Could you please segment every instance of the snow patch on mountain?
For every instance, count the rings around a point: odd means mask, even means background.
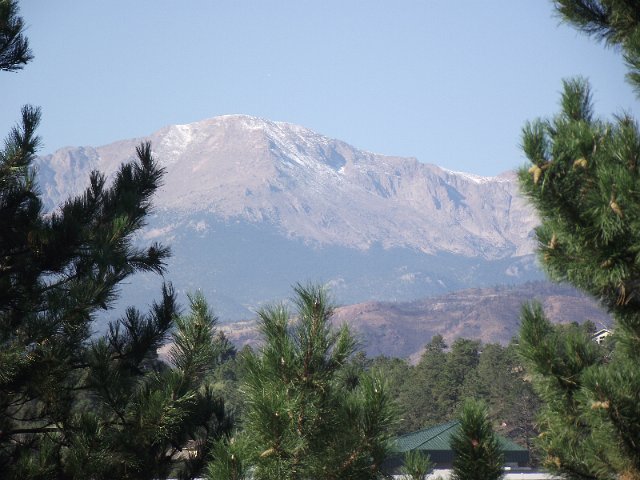
[[[161,152],[162,162],[164,166],[172,165],[179,161],[182,155],[187,149],[192,142],[194,138],[192,127],[189,125],[177,125],[166,128],[161,140],[158,145],[157,150],[153,153]]]
[[[477,184],[500,183],[508,182],[510,181],[502,176],[482,176],[465,172],[451,170],[441,167],[443,171],[449,174]]]
[[[40,159],[42,191],[52,204],[57,204],[69,194],[79,193],[86,183],[90,169],[96,168],[111,175],[122,162],[131,160],[140,141],[151,141],[154,154],[166,171],[164,183],[153,202],[157,209],[177,219],[168,223],[190,222],[192,231],[206,235],[207,225],[194,223],[193,216],[206,213],[224,221],[242,220],[257,224],[266,223],[277,228],[285,238],[294,238],[318,246],[336,245],[363,250],[379,245],[386,249],[407,248],[431,254],[446,252],[463,256],[496,259],[531,254],[534,246],[531,233],[537,222],[534,212],[519,195],[515,176],[483,177],[420,163],[416,159],[380,155],[358,149],[344,142],[326,137],[301,126],[242,115],[227,115],[189,124],[166,127],[146,138],[126,140],[98,148],[64,149]],[[171,235],[170,231],[157,230],[152,235]]]

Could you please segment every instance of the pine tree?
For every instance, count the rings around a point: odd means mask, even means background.
[[[216,344],[212,331],[215,322],[201,297],[193,297],[190,315],[177,317],[176,297],[170,285],[163,286],[161,302],[154,303],[146,315],[131,307],[122,318],[111,322],[108,333],[100,338],[92,336],[93,324],[99,311],[108,311],[116,300],[120,283],[139,271],[163,272],[169,249],[157,244],[144,248],[134,245],[133,236],[143,225],[151,207],[151,197],[159,186],[163,172],[152,157],[149,143],[137,148],[137,160],[121,166],[110,186],[103,175],[93,171],[87,191],[48,214],[44,212],[32,165],[39,142],[35,132],[41,115],[37,107],[23,107],[21,123],[11,131],[0,154],[0,470],[3,479],[165,478],[171,473],[192,479],[206,461],[211,440],[229,431],[230,425],[222,403],[208,386],[207,375],[225,344]],[[31,58],[14,1],[0,1],[0,69],[9,71],[18,69]],[[175,323],[169,366],[157,360],[157,349],[168,337]]]
[[[607,46],[620,48],[629,69],[627,76],[628,80],[640,96],[640,8],[636,0],[554,0],[555,7],[561,19],[577,28],[583,32],[605,42]]]
[[[528,449],[531,463],[536,463],[535,453],[532,449],[531,441],[538,433],[536,429],[535,416],[539,408],[540,402],[538,397],[533,390],[530,382],[526,381],[521,359],[517,352],[517,345],[512,343],[506,347],[496,344],[489,344],[483,345],[478,366],[475,372],[475,383],[467,386],[467,396],[484,400],[487,404],[489,415],[500,434],[513,440]]]
[[[387,390],[392,399],[396,399],[398,411],[398,416],[402,419],[393,425],[392,432],[395,435],[401,435],[411,430],[403,427],[403,422],[406,417],[408,409],[402,403],[404,399],[403,394],[407,384],[412,380],[412,372],[415,367],[411,366],[406,359],[391,357],[379,356],[372,359],[369,368],[371,373],[385,379],[387,383]]]
[[[600,404],[591,394],[585,381],[590,372],[604,364],[604,351],[581,330],[575,327],[553,326],[545,317],[540,305],[533,304],[523,307],[521,335],[521,352],[535,373],[534,384],[543,402],[538,419],[538,426],[542,433],[537,440],[537,444],[544,453],[543,462],[547,468],[573,479],[615,478],[614,472],[621,469],[620,447],[612,434],[611,426],[605,422],[601,412],[605,404]]]
[[[316,286],[296,286],[294,302],[297,308],[297,316],[294,321],[285,305],[273,306],[259,311],[260,327],[265,343],[259,352],[247,355],[242,388],[247,402],[243,424],[244,429],[236,443],[247,445],[244,451],[215,462],[209,469],[210,478],[220,480],[240,471],[242,466],[256,480],[331,479],[372,479],[381,477],[381,466],[389,451],[390,429],[394,420],[394,407],[382,380],[364,372],[356,372],[348,362],[357,345],[346,326],[336,331],[329,324],[332,308],[323,289]]]
[[[453,435],[451,441],[451,447],[455,454],[451,478],[455,480],[499,480],[504,476],[503,464],[503,455],[500,449],[497,437],[493,431],[488,415],[486,406],[482,403],[472,400],[467,400],[463,405],[459,419],[459,427]]]
[[[108,333],[100,340],[90,336],[97,311],[107,309],[116,298],[118,284],[139,270],[162,271],[168,250],[158,244],[143,250],[132,245],[132,235],[141,226],[150,206],[148,199],[157,186],[162,172],[151,158],[149,144],[138,148],[139,162],[123,165],[110,188],[104,188],[104,178],[95,172],[85,194],[69,201],[50,217],[43,214],[31,166],[36,143],[33,133],[39,116],[37,110],[28,107],[23,110],[23,126],[14,130],[0,156],[0,363],[0,468],[5,478],[147,478],[165,478],[181,462],[184,475],[193,476],[203,466],[209,438],[215,438],[231,428],[222,403],[206,383],[204,374],[219,358],[213,349],[212,323],[204,313],[201,299],[194,302],[189,320],[176,319],[175,295],[170,286],[164,286],[161,299],[146,315],[130,307],[120,320],[112,322]],[[173,369],[158,361],[156,351],[166,339],[175,321],[178,325],[174,337]],[[176,463],[176,454],[192,440],[199,457]]]
[[[538,305],[524,307],[521,336],[522,351],[535,375],[534,381],[545,404],[540,422],[542,431],[540,443],[547,456],[546,465],[569,478],[581,479],[598,478],[640,479],[640,278],[640,172],[640,133],[636,121],[627,114],[616,115],[611,121],[597,118],[594,112],[588,83],[582,78],[565,81],[560,113],[552,119],[536,121],[525,125],[522,146],[533,166],[520,171],[520,186],[538,210],[542,225],[536,230],[541,263],[554,280],[571,283],[594,296],[611,312],[615,320],[615,348],[610,356],[603,354],[579,331],[551,327]],[[561,17],[581,30],[621,49],[630,70],[628,78],[640,95],[640,9],[636,0],[559,0],[554,3]]]
[[[14,71],[19,70],[33,58],[32,54],[29,47],[28,40],[23,33],[23,19],[18,15],[19,9],[16,0],[0,0],[0,71]]]
[[[479,351],[481,347],[481,341],[459,338],[453,342],[450,350],[447,355],[447,359],[443,372],[445,383],[448,387],[442,390],[439,400],[449,406],[448,407],[447,417],[451,417],[460,409],[460,405],[464,402],[465,394],[473,391],[472,385],[477,384],[477,369],[479,362]]]
[[[406,452],[401,470],[402,474],[407,478],[411,480],[422,480],[433,470],[434,466],[430,459],[430,456],[419,450],[411,450]]]
[[[410,370],[408,379],[403,385],[400,392],[399,402],[402,407],[402,425],[401,434],[446,421],[450,418],[450,403],[447,398],[452,388],[457,388],[448,383],[444,373],[448,357],[446,350],[447,346],[441,335],[435,335],[426,346],[419,363]]]

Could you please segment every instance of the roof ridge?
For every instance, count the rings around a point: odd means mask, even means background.
[[[430,449],[440,450],[446,446],[446,449],[450,449],[449,443],[454,430],[459,427],[459,420],[453,420],[443,424],[436,425],[403,435],[396,438],[396,445],[400,452],[408,451],[416,449],[422,449],[426,446]],[[507,450],[526,451],[527,449],[518,444],[509,438],[495,432],[499,442],[501,449]]]
[[[432,427],[432,429],[437,429],[432,436],[431,436],[418,445],[422,445],[428,442],[459,425],[459,420],[452,420],[452,421],[439,425]]]
[[[404,441],[409,443],[411,449],[419,448],[422,445],[426,444],[435,438],[454,428],[459,424],[459,420],[452,420],[443,424],[436,425],[403,435],[397,438],[397,441]],[[425,439],[425,434],[427,435]]]

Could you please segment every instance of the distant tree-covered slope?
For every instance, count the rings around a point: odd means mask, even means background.
[[[384,355],[410,359],[417,361],[425,345],[438,333],[449,343],[460,337],[480,340],[487,343],[507,344],[518,333],[521,303],[535,299],[541,302],[549,318],[556,323],[568,323],[578,319],[582,321],[589,319],[596,325],[610,325],[610,318],[594,301],[570,287],[547,282],[532,282],[520,285],[469,289],[411,302],[368,302],[336,308],[333,322],[350,324],[358,334],[365,350],[369,356]],[[258,337],[255,325],[252,321],[230,323],[222,326],[230,339],[238,345],[255,345]]]

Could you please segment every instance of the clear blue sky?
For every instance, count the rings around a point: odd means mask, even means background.
[[[64,146],[101,145],[120,139],[143,136],[169,124],[187,123],[223,114],[240,113],[299,124],[367,150],[387,154],[417,157],[420,161],[485,175],[494,175],[525,163],[519,146],[521,126],[528,119],[556,113],[562,78],[580,74],[591,79],[597,108],[604,116],[624,109],[638,114],[638,102],[624,79],[625,67],[619,54],[574,31],[554,18],[551,2],[536,0],[451,1],[447,0],[126,0],[94,1],[60,0],[23,0],[20,7],[36,59],[19,74],[0,74],[0,132],[6,132],[18,119],[20,107],[27,102],[43,108],[43,154]]]

